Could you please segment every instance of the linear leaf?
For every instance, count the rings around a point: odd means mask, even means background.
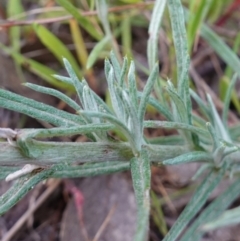
[[[68,84],[62,83],[56,80],[53,76],[56,72],[42,64],[38,63],[38,62],[31,59],[27,58],[21,54],[18,53],[14,51],[0,43],[0,48],[4,50],[6,53],[11,55],[17,62],[25,67],[31,72],[35,74],[43,79],[48,83],[55,87],[67,90],[73,91],[73,87]]]
[[[211,193],[220,182],[222,179],[226,171],[227,167],[226,162],[223,167],[217,172],[213,170],[210,172],[202,183],[197,189],[193,196],[183,211],[180,215],[177,220],[163,240],[164,241],[168,241],[177,240],[178,237],[183,230],[188,224],[191,220],[198,212],[203,206]]]
[[[212,155],[205,152],[199,151],[193,151],[195,152],[190,152],[179,156],[171,159],[165,160],[161,163],[164,165],[173,165],[185,163],[192,162],[202,161],[205,162],[213,161],[213,159]]]
[[[121,81],[121,66],[116,56],[112,50],[110,53],[110,57],[111,63],[113,67],[116,79],[117,79],[118,83],[122,82]]]
[[[210,7],[211,7],[212,1],[207,0],[203,0],[199,2],[193,1],[192,2],[190,11],[196,15],[192,14],[191,13],[191,17],[188,22],[187,35],[188,39],[189,51],[191,51],[191,49],[197,34],[198,34],[198,31],[205,19]]]
[[[211,231],[219,228],[224,227],[235,225],[240,223],[240,209],[239,207],[228,210],[226,211],[216,219],[204,224],[201,228],[201,230],[206,231]]]
[[[149,27],[148,32],[149,33],[149,37],[147,45],[147,52],[149,69],[151,70],[153,69],[156,62],[157,62],[158,44],[157,39],[158,41],[158,36],[162,18],[163,13],[165,8],[166,2],[166,0],[157,0],[154,5],[153,11]]]
[[[213,125],[215,128],[217,135],[225,140],[225,141],[230,142],[231,142],[231,140],[229,136],[228,132],[225,127],[222,121],[221,120],[219,115],[212,100],[211,96],[207,94],[207,98],[210,106],[210,110],[212,115],[213,121]]]
[[[227,124],[228,116],[229,106],[230,104],[231,94],[238,79],[238,75],[236,74],[235,74],[232,79],[227,89],[226,95],[224,101],[224,106],[223,110],[222,115],[223,124],[226,129],[228,128],[228,122]]]
[[[185,22],[183,9],[180,0],[169,0],[168,5],[170,16],[172,28],[174,45],[175,45],[176,55],[177,60],[178,78],[178,93],[184,100],[187,93],[184,93],[189,90],[187,89],[189,88],[188,77],[186,70],[188,71],[189,65],[189,59],[188,52],[187,39],[185,26]]]
[[[111,38],[108,34],[107,36],[106,36],[99,41],[94,47],[89,55],[87,62],[86,68],[88,69],[92,67],[96,62],[98,59],[100,54],[110,42]]]
[[[110,68],[108,76],[107,75],[108,88],[111,99],[111,103],[114,111],[119,119],[120,120],[124,123],[125,123],[126,115],[122,99],[121,98],[120,94],[117,88],[118,88],[117,84],[115,80],[114,71],[112,66],[110,66]]]
[[[104,29],[104,31],[106,35],[107,36],[111,37],[111,32],[110,25],[108,19],[108,7],[106,1],[107,0],[96,0],[96,6],[98,14],[99,19],[100,19]]]
[[[1,196],[0,201],[0,215],[4,214],[6,212],[20,200],[26,193],[32,189],[32,187],[49,177],[52,172],[52,170],[50,169],[46,169],[34,175],[29,174],[27,177],[23,177],[18,180],[5,194]]]
[[[176,108],[176,121],[184,123],[188,123],[188,119],[187,112],[185,105],[182,99],[170,85],[166,89],[168,92]]]
[[[75,18],[83,29],[87,31],[92,37],[98,40],[99,40],[102,38],[102,34],[97,31],[93,24],[89,21],[87,17],[82,16],[81,12],[74,6],[69,1],[65,0],[57,0],[58,5],[59,4]]]
[[[127,72],[128,65],[128,61],[127,57],[124,57],[123,64],[120,75],[120,81],[119,86],[123,88],[123,87],[125,83],[124,84],[125,78],[125,76]]]
[[[132,134],[124,124],[114,116],[112,115],[107,114],[99,112],[81,111],[80,110],[79,114],[88,116],[89,117],[96,117],[108,120],[109,122],[113,124],[120,129],[128,140],[134,152],[138,152],[138,150],[136,150],[136,146],[137,146],[134,139]]]
[[[64,43],[59,40],[54,34],[45,27],[43,25],[39,25],[35,24],[34,27],[35,32],[40,40],[53,54],[58,60],[62,65],[63,63],[63,57],[67,59],[71,64],[76,74],[77,72],[79,76],[80,75],[80,68],[71,52],[70,52]]]
[[[76,166],[58,165],[54,168],[54,172],[51,175],[51,177],[56,178],[63,178],[61,177],[68,178],[73,178],[86,177],[100,175],[104,175],[122,171],[125,171],[130,169],[130,163],[128,162],[103,162],[99,163],[96,163],[84,165]]]
[[[174,129],[180,129],[190,131],[197,134],[201,134],[206,136],[210,136],[209,135],[208,131],[202,128],[197,127],[183,123],[176,122],[160,121],[144,121],[144,127],[147,128],[157,128]]]
[[[138,103],[137,90],[135,74],[135,66],[133,61],[131,61],[131,62],[128,74],[128,83],[129,95],[131,99],[131,101],[133,105],[136,112],[138,111]]]
[[[25,83],[23,85],[36,91],[42,93],[54,96],[58,98],[66,103],[71,107],[77,111],[79,111],[81,108],[77,103],[67,96],[61,92],[51,88],[44,87],[30,83]]]
[[[158,64],[156,64],[151,72],[151,73],[143,90],[143,92],[140,101],[138,112],[138,117],[143,129],[143,125],[144,117],[148,101],[150,97],[150,95],[154,86],[154,84],[156,80],[158,77],[159,71]]]
[[[140,153],[139,157],[134,157],[130,160],[131,166],[131,171],[134,190],[137,203],[138,214],[137,229],[134,239],[134,241],[145,241],[147,236],[147,232],[149,223],[150,199],[150,185],[151,175],[150,164],[148,156],[148,153],[144,150],[143,149]]]
[[[168,120],[171,121],[173,121],[173,119],[172,115],[168,109],[158,101],[154,98],[151,95],[148,101],[148,103],[152,106],[161,114]],[[140,96],[143,94],[139,92],[138,91],[138,95]]]
[[[10,109],[27,115],[37,119],[42,120],[55,125],[58,126],[75,126],[84,123],[83,119],[77,115],[74,115],[57,109],[53,107],[33,100],[13,93],[6,90],[4,90],[0,89],[0,106],[4,108]]]
[[[224,61],[230,67],[240,76],[240,61],[238,57],[226,44],[217,34],[208,27],[205,25],[204,24],[201,28],[200,34]]]
[[[123,91],[123,97],[125,101],[124,104],[126,110],[127,110],[129,117],[130,126],[128,127],[130,130],[132,134],[133,137],[134,135],[134,139],[136,144],[136,149],[140,150],[143,143],[141,124],[139,120],[137,115],[137,111],[133,105],[125,91],[124,93]]]
[[[202,230],[199,229],[200,226],[218,217],[226,208],[230,206],[233,201],[239,196],[240,192],[240,190],[239,179],[232,184],[205,209],[193,223],[188,229],[180,241],[184,241],[199,240],[203,234]]]

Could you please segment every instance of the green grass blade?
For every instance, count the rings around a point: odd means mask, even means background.
[[[232,79],[227,89],[227,90],[224,101],[224,106],[222,114],[222,118],[223,124],[226,129],[228,128],[228,114],[230,106],[229,106],[230,104],[231,94],[238,79],[238,75],[236,74],[235,74]]]
[[[164,214],[162,208],[161,201],[160,203],[159,199],[155,193],[151,190],[151,215],[155,224],[158,228],[162,235],[164,236],[166,235],[168,231],[166,222],[164,216]]]
[[[20,52],[21,44],[21,27],[17,26],[13,26],[8,30],[9,32],[9,36],[12,49],[17,52]],[[19,14],[23,13],[24,11],[23,4],[22,6],[21,0],[9,0],[7,4],[7,14],[8,18],[14,17]],[[16,71],[17,71],[18,77],[23,83],[24,81],[24,75],[21,68],[21,64],[19,63],[15,60]]]
[[[67,11],[75,18],[83,29],[95,39],[99,41],[102,37],[102,34],[97,31],[93,24],[89,21],[87,17],[82,16],[80,11],[75,7],[72,5],[70,1],[64,0],[57,0],[57,3],[63,7]]]
[[[96,62],[98,59],[100,54],[110,42],[111,38],[108,34],[107,36],[106,36],[99,41],[94,47],[91,52],[88,58],[86,66],[87,69],[91,68]]]
[[[68,49],[65,44],[60,41],[56,36],[45,27],[43,25],[39,25],[35,24],[34,26],[34,30],[40,40],[53,54],[57,59],[59,62],[63,64],[63,57],[67,59],[71,64],[76,74],[77,72],[78,74],[79,77],[81,75],[80,70],[80,68],[76,60],[72,54]]]
[[[240,77],[240,61],[238,57],[226,44],[219,36],[208,27],[205,25],[204,24],[201,28],[201,35],[216,52],[225,62],[228,66],[232,68],[232,70],[238,74]]]
[[[232,48],[235,54],[236,54],[237,56],[240,45],[240,34],[239,32],[236,36],[235,40],[234,41],[233,48]],[[233,73],[232,73],[233,71],[230,66],[227,66],[225,72],[225,76],[227,76],[228,78],[232,78],[231,77]]]
[[[121,22],[121,40],[123,47],[123,54],[127,56],[128,58],[132,58],[133,54],[132,53],[132,28],[131,23],[132,17],[127,13],[123,16],[123,20]]]
[[[104,29],[104,31],[106,35],[107,36],[111,37],[112,34],[111,33],[110,25],[108,19],[108,7],[106,1],[107,0],[96,0],[96,6],[98,14],[99,19],[100,19]]]
[[[42,64],[38,63],[38,62],[27,58],[23,56],[23,55],[11,50],[11,49],[7,47],[0,43],[0,48],[4,50],[6,53],[11,55],[14,60],[15,60],[22,65],[27,69],[33,73],[37,75],[43,79],[48,83],[55,87],[67,90],[73,91],[74,89],[69,85],[65,83],[62,83],[56,80],[53,76],[56,72]]]
[[[211,7],[212,1],[210,0],[203,0],[199,2],[193,1],[192,2],[190,12],[191,12],[191,16],[188,22],[187,30],[187,34],[189,51],[190,52],[195,39],[197,34],[198,34],[198,30],[199,30],[206,17],[210,7]]]

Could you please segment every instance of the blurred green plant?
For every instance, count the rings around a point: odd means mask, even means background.
[[[198,162],[202,165],[197,172],[195,178],[204,173],[206,176],[196,189],[192,198],[168,233],[166,227],[162,227],[161,233],[166,234],[164,241],[174,241],[183,233],[181,240],[200,240],[206,230],[216,226],[224,225],[231,214],[228,212],[221,216],[220,224],[215,221],[231,204],[240,195],[239,174],[239,126],[229,128],[227,121],[231,92],[239,74],[238,63],[236,56],[219,37],[202,23],[201,34],[213,44],[214,39],[216,52],[221,50],[228,56],[223,56],[236,73],[233,77],[226,92],[223,113],[220,117],[213,103],[211,96],[207,95],[207,105],[203,102],[193,90],[189,90],[188,72],[189,64],[189,58],[184,13],[180,0],[171,0],[165,1],[157,0],[154,6],[153,14],[149,28],[149,37],[147,53],[150,73],[145,86],[142,91],[138,91],[135,75],[135,65],[133,61],[129,62],[128,58],[119,59],[118,52],[113,43],[110,58],[105,60],[105,72],[111,104],[111,108],[92,90],[84,79],[80,81],[74,65],[64,58],[63,63],[68,73],[69,77],[54,75],[54,81],[58,81],[65,86],[72,86],[77,93],[80,104],[57,90],[27,83],[26,86],[36,91],[55,96],[66,103],[76,111],[74,115],[50,106],[21,96],[0,88],[0,106],[32,117],[50,123],[56,127],[49,129],[29,129],[13,130],[5,128],[0,128],[0,138],[9,140],[0,142],[0,177],[9,180],[18,179],[13,185],[0,199],[0,214],[4,213],[14,205],[36,184],[48,178],[84,177],[130,170],[138,209],[138,220],[134,241],[146,240],[148,233],[150,206],[150,193],[151,165],[177,165],[190,162]],[[164,89],[160,80],[157,59],[158,47],[157,38],[165,5],[168,6],[177,65],[177,84],[176,88],[169,79]],[[235,177],[235,181],[225,192],[204,209],[202,209],[212,192],[226,176]],[[153,128],[174,129],[179,133],[167,138],[148,139],[144,134],[144,128]],[[85,143],[44,141],[40,139],[58,136],[70,136],[78,134],[86,135],[90,141]],[[154,107],[159,113],[165,117],[166,121],[145,120],[145,114],[147,105]],[[80,21],[83,17],[77,14],[76,9],[65,1],[59,0],[60,4]],[[204,118],[195,115],[192,111],[190,96],[195,100],[203,114]],[[108,134],[114,129],[122,133],[125,141],[113,141]],[[102,21],[105,37],[113,38],[107,19],[102,17]],[[98,5],[98,12],[99,16],[106,14],[106,5]],[[7,51],[21,60],[22,56],[12,49],[2,46]],[[71,56],[64,47],[61,47],[64,54]],[[156,222],[161,222],[165,225],[164,219],[160,217]],[[26,164],[21,170],[16,169],[16,165],[20,166]],[[153,193],[153,203],[156,207],[155,197]],[[41,27],[42,32],[49,34],[45,29]],[[55,52],[56,57],[61,61],[59,54]],[[168,95],[169,101],[162,97]],[[50,40],[54,40],[54,36],[50,36]],[[157,209],[160,216],[161,211]]]

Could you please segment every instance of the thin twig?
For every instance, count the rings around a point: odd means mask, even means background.
[[[115,211],[116,207],[116,205],[114,205],[110,210],[107,216],[102,224],[94,237],[95,238],[91,241],[98,241],[103,232],[106,228],[112,216]]]
[[[43,203],[53,192],[58,187],[61,182],[61,180],[56,179],[42,194],[37,200],[35,203],[35,205],[31,205],[29,208],[21,217],[13,226],[4,236],[2,239],[2,241],[10,241],[12,238],[27,221],[29,217],[31,217],[33,214]]]
[[[32,25],[33,23],[44,24],[56,22],[60,22],[65,21],[70,19],[74,19],[72,15],[67,15],[65,16],[57,17],[44,19],[32,20],[16,21],[12,20],[8,20],[0,22],[0,28],[7,28],[15,26],[17,26]],[[108,12],[117,12],[139,8],[145,8],[154,4],[155,3],[151,1],[151,2],[140,3],[114,7],[108,9]],[[97,11],[89,11],[87,12],[81,12],[81,15],[84,16],[93,16],[97,15]]]

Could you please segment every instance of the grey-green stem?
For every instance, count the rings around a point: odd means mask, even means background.
[[[19,166],[30,163],[41,166],[48,166],[53,164],[57,164],[62,162],[66,163],[66,159],[68,164],[73,164],[89,162],[118,161],[129,161],[133,156],[132,151],[130,145],[123,143],[109,143],[87,142],[83,143],[77,142],[51,142],[37,141],[33,140],[33,144],[31,148],[35,149],[35,151],[39,152],[39,156],[36,158],[29,158],[23,155],[23,154],[19,148],[10,144],[7,142],[0,142],[0,165],[14,166],[18,165]],[[157,145],[146,145],[142,148],[148,150],[150,162],[161,162],[167,159],[175,157],[190,151],[189,150],[188,146],[169,146],[165,145],[161,146]]]

